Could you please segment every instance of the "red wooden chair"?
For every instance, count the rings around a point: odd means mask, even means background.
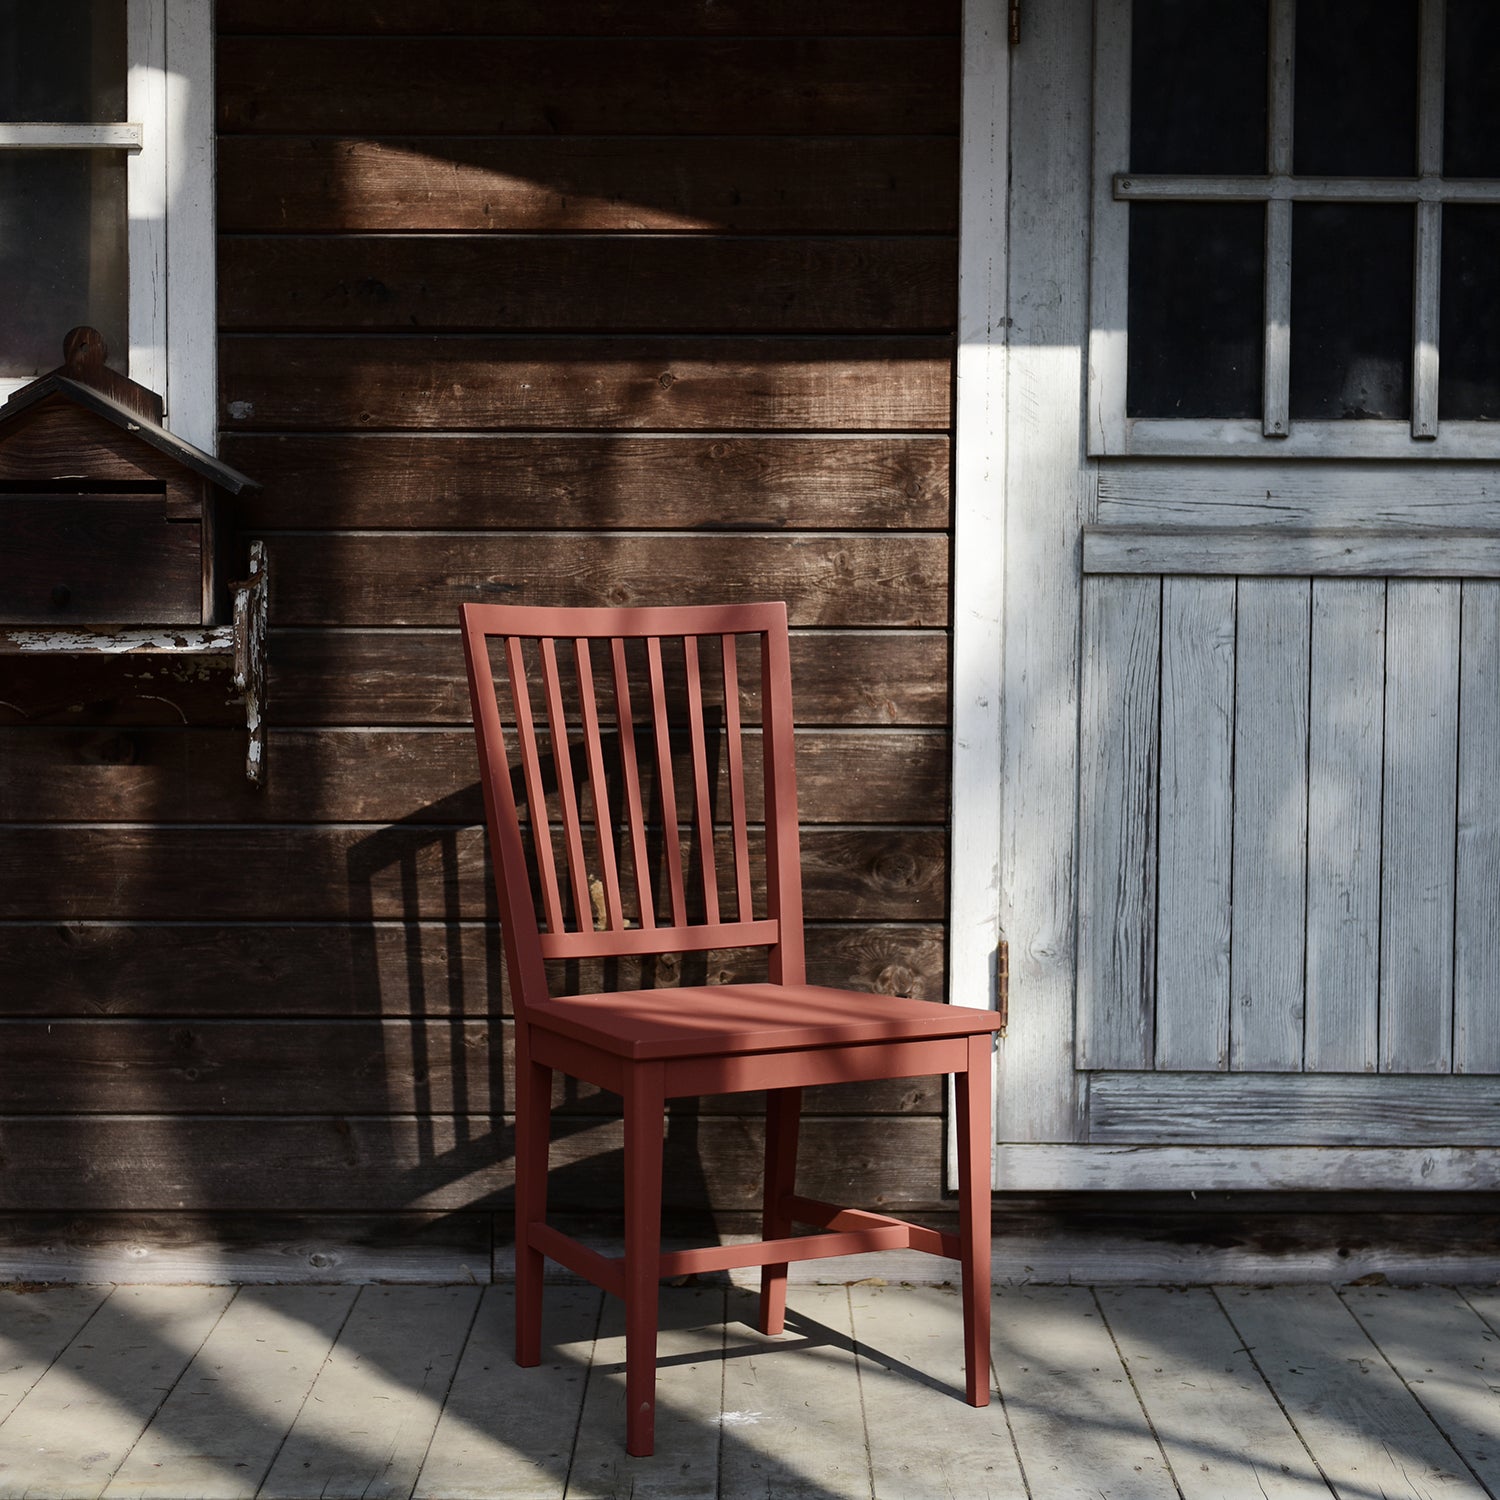
[[[627,1452],[652,1453],[659,1279],[761,1265],[760,1327],[768,1334],[782,1332],[789,1262],[904,1247],[961,1261],[967,1401],[988,1404],[990,1097],[991,1012],[806,984],[786,607],[775,603],[721,607],[577,609],[464,604],[461,619],[515,1021],[517,1364],[539,1364],[543,1260],[547,1256],[626,1302]],[[797,1196],[793,1185],[802,1088],[811,1084],[955,1073],[959,1134],[960,1230],[958,1236]],[[674,1096],[767,1090],[763,1243],[660,1253],[664,1101]],[[557,1070],[619,1094],[624,1102],[625,1255],[609,1259],[545,1222],[552,1073]],[[768,950],[768,982],[562,995],[550,990],[545,964],[756,946]],[[754,742],[741,733],[759,698],[764,796],[764,903],[755,911]],[[746,684],[739,669],[748,636],[760,663]],[[720,780],[727,781],[728,819],[714,817]],[[689,787],[677,788],[672,761],[681,754]],[[490,638],[503,638],[503,674],[490,654]],[[601,708],[597,677],[608,679],[610,708]],[[673,740],[671,706],[686,723]],[[794,1237],[794,1223],[823,1231]]]

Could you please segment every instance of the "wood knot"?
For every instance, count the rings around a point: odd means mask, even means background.
[[[82,325],[69,330],[63,341],[63,362],[71,375],[85,377],[103,368],[108,352],[104,337],[93,327]]]

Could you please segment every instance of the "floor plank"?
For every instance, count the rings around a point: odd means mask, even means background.
[[[118,1287],[0,1426],[0,1499],[96,1500],[234,1297],[234,1288],[197,1286]]]
[[[1351,1500],[1446,1497],[1478,1500],[1485,1493],[1378,1351],[1331,1287],[1224,1288],[1217,1294],[1225,1310],[1338,1496]]]
[[[253,1500],[298,1414],[357,1296],[357,1287],[259,1287],[242,1287],[104,1492],[107,1500],[172,1500]]]
[[[699,1500],[716,1492],[724,1385],[725,1293],[721,1287],[664,1287],[661,1291],[654,1456],[644,1459],[626,1457],[624,1449],[626,1423],[624,1305],[613,1297],[605,1303],[567,1491],[570,1500],[628,1500],[631,1496]]]
[[[992,1347],[996,1375],[1032,1500],[1069,1500],[1086,1496],[1106,1500],[1163,1500],[1178,1495],[1162,1453],[1143,1416],[1142,1409],[1091,1291],[1081,1287],[1027,1287],[995,1293]]]
[[[548,1286],[544,1294],[543,1361],[539,1367],[522,1369],[514,1361],[514,1287],[487,1287],[414,1492],[414,1500],[559,1500],[564,1495],[591,1363],[603,1294],[590,1286]]]
[[[1347,1287],[1341,1295],[1348,1307],[1436,1425],[1490,1492],[1500,1491],[1500,1334],[1486,1325],[1464,1298],[1451,1288],[1432,1286],[1396,1289]]]
[[[1295,1500],[1315,1496],[1327,1500],[1328,1487],[1210,1291],[1206,1289],[1129,1288],[1098,1291],[1104,1315],[1185,1500],[1236,1500],[1242,1496],[1264,1495],[1265,1500]]]
[[[872,1489],[848,1294],[844,1287],[793,1287],[788,1294],[787,1333],[773,1340],[755,1331],[756,1294],[736,1289],[730,1293],[725,1357],[719,1494],[728,1500],[869,1500]]]
[[[106,1286],[49,1287],[46,1291],[0,1290],[0,1424],[5,1420],[107,1298],[111,1289]]]
[[[388,1288],[371,1286],[360,1289],[359,1297],[263,1485],[268,1500],[408,1500],[420,1471],[478,1304],[480,1288],[461,1286]]]
[[[971,1408],[964,1399],[962,1304],[958,1292],[950,1288],[915,1286],[882,1287],[856,1284],[849,1288],[853,1328],[857,1343],[874,1494],[884,1500],[1020,1500],[1026,1493],[1003,1405],[994,1396],[986,1409]]]

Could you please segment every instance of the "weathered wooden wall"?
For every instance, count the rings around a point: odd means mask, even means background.
[[[242,730],[190,680],[150,680],[121,662],[51,674],[12,668],[0,716],[0,1048],[0,1239],[33,1245],[190,1242],[217,1215],[266,1216],[264,1234],[357,1245],[416,1256],[434,1273],[483,1264],[508,1204],[507,1034],[455,617],[464,598],[571,604],[786,597],[792,612],[812,961],[817,979],[933,996],[942,994],[947,738],[950,394],[956,302],[958,6],[948,0],[539,4],[536,0],[219,0],[221,454],[265,486],[243,510],[244,534],[266,539],[273,573],[269,785],[257,794],[241,778]],[[941,1093],[920,1081],[818,1097],[806,1127],[806,1191],[941,1209]],[[759,1124],[752,1098],[673,1115],[668,1198],[735,1214],[758,1201]],[[565,1100],[555,1201],[566,1212],[616,1201],[619,1140],[597,1097]]]

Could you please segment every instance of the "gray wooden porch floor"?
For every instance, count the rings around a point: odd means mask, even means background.
[[[510,1362],[510,1287],[135,1286],[0,1290],[0,1496],[52,1500],[74,1497],[424,1497],[836,1497],[1111,1497],[1410,1497],[1500,1495],[1500,1290],[1444,1287],[1012,1288],[996,1292],[992,1374],[1001,1399],[976,1412],[958,1398],[959,1299],[945,1287],[793,1287],[787,1336],[769,1341],[750,1329],[751,1295],[726,1287],[664,1288],[657,1457],[624,1457],[620,1307],[588,1288],[549,1287],[544,1367],[521,1372]]]

